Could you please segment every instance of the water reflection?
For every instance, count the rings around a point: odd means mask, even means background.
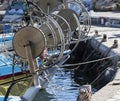
[[[58,70],[54,76],[53,77],[48,86],[49,87],[45,89],[47,90],[41,90],[37,96],[35,97],[34,101],[76,101],[76,100],[78,93],[79,86],[75,83],[71,77],[71,72],[69,71],[62,70]]]

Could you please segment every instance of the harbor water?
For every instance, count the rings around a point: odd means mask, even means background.
[[[53,77],[51,81],[49,81],[49,84],[47,88],[42,90],[40,90],[40,91],[35,98],[34,101],[76,101],[76,99],[78,95],[79,90],[79,86],[76,82],[75,84],[73,77],[72,79],[72,72],[70,71],[66,71],[63,69],[59,69]]]

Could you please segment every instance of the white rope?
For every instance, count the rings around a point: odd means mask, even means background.
[[[95,60],[85,62],[73,64],[68,64],[59,66],[59,67],[63,67],[76,66],[81,65],[88,64],[101,61],[108,59],[110,59],[119,55],[117,54],[115,55],[114,55],[103,58]]]

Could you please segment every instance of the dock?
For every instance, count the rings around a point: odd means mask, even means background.
[[[118,66],[118,69],[113,81],[112,81],[105,86],[99,90],[94,94],[93,93],[92,99],[93,97],[94,101],[120,101],[120,70],[119,65],[120,67],[119,63],[120,57],[120,28],[109,27],[97,26],[93,26],[92,25],[91,30],[89,35],[94,36],[91,40],[91,44],[93,48],[96,48],[98,44],[99,45],[98,50],[99,51],[104,55],[107,57],[108,56],[116,56],[112,58],[111,59],[114,65]],[[111,47],[113,46],[116,41],[117,43],[117,47]],[[104,37],[105,36],[106,36],[105,39],[106,37],[105,41],[102,41]],[[95,34],[96,30],[98,31],[97,35]]]
[[[120,48],[120,29],[118,28],[108,27],[96,26],[92,26],[91,28],[90,35],[94,36],[91,41],[91,46],[92,44],[93,48],[97,46],[98,45],[99,45],[99,49],[98,50],[104,55],[110,56],[114,55],[118,55],[113,59],[112,60],[114,61],[115,65],[116,63],[120,58],[120,50],[119,52]],[[115,49],[115,46],[113,49],[112,47],[114,44],[115,39],[117,41],[118,45]],[[102,40],[105,35],[106,37],[106,41],[101,42],[103,41]],[[97,30],[98,31],[98,35],[96,35],[95,31]],[[108,52],[110,53],[107,53]]]

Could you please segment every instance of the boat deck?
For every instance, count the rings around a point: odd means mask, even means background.
[[[21,99],[19,97],[15,96],[10,96],[8,99],[8,101],[21,101]],[[4,96],[0,96],[0,101],[4,101]]]

